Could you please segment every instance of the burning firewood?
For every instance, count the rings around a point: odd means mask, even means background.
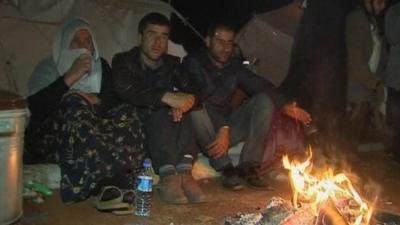
[[[369,225],[371,216],[373,211],[371,206],[366,202],[356,190],[348,176],[344,173],[335,173],[332,168],[323,169],[316,173],[312,171],[312,152],[310,148],[309,154],[306,160],[302,162],[297,160],[289,160],[289,156],[284,156],[282,160],[284,166],[289,172],[293,195],[292,204],[280,198],[272,198],[267,205],[266,210],[259,215],[250,216],[242,214],[232,218],[228,218],[226,225]]]
[[[226,218],[225,225],[348,225],[348,224],[338,211],[334,205],[335,204],[329,203],[325,204],[317,218],[314,213],[312,209],[309,204],[304,204],[300,207],[296,208],[292,207],[291,203],[279,197],[273,197],[268,203],[266,209],[262,213],[250,214],[239,214],[233,217]]]
[[[327,200],[322,206],[319,214],[317,220],[317,224],[320,225],[349,225],[345,219],[342,215],[338,210],[331,200]]]

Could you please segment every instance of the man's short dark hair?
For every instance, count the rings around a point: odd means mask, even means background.
[[[170,28],[171,28],[171,25],[169,19],[164,15],[160,13],[154,12],[146,15],[141,19],[139,23],[138,30],[139,34],[143,34],[144,31],[149,24],[154,25],[166,26]]]
[[[218,21],[220,22],[215,22],[210,24],[207,31],[207,35],[208,37],[212,37],[215,36],[216,31],[219,30],[230,31],[236,33],[236,30],[233,25],[227,22],[222,22]]]

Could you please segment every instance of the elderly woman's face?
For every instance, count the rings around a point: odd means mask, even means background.
[[[91,52],[93,54],[94,49],[90,32],[89,31],[85,29],[81,29],[76,32],[70,44],[69,49],[73,49],[84,48]]]

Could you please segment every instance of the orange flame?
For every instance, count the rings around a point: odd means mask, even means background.
[[[345,214],[349,212],[341,212],[340,208],[343,203],[350,204],[351,202],[351,210],[347,206],[347,211],[351,211],[351,215],[352,216],[346,217],[350,225],[368,225],[372,214],[373,209],[365,202],[354,188],[351,181],[344,173],[334,174],[333,170],[329,168],[320,175],[316,176],[311,174],[312,162],[311,164],[312,152],[310,148],[308,158],[303,162],[293,161],[289,161],[289,158],[286,154],[282,159],[284,168],[289,170],[290,177],[293,193],[293,203],[296,208],[298,206],[299,198],[300,197],[310,203],[311,208],[316,216],[318,215],[322,204],[331,199],[340,212]]]

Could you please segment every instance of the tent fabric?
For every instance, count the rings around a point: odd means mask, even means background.
[[[270,12],[255,15],[239,32],[236,41],[240,48],[244,57],[250,62],[250,67],[259,75],[273,83],[277,87],[282,83],[288,72],[294,36],[297,30],[303,11],[300,1],[294,1],[294,2],[286,6]]]
[[[50,54],[53,39],[59,26],[69,19],[75,17],[80,17],[84,18],[89,22],[97,41],[99,48],[100,55],[110,62],[114,54],[120,52],[125,51],[135,46],[138,42],[137,26],[141,18],[148,13],[153,12],[160,12],[168,17],[177,11],[168,4],[164,2],[156,0],[87,0],[83,1],[79,0],[14,0],[10,1],[2,0],[0,5],[0,90],[7,90],[15,92],[23,96],[27,96],[27,82],[36,64],[42,59]],[[171,44],[170,49],[173,54],[183,57],[186,53],[180,45]]]

